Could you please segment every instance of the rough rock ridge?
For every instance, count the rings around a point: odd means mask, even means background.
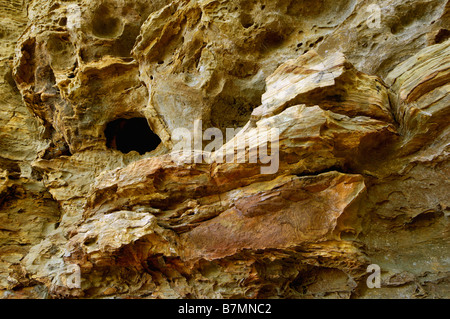
[[[450,297],[449,222],[450,0],[99,0],[0,0],[0,245],[0,298],[446,298]],[[232,129],[243,129],[210,152],[177,150],[179,128],[195,135],[213,129],[224,136]],[[254,152],[268,147],[276,170],[265,174],[266,160],[252,161]],[[369,264],[381,268],[381,288],[371,289],[367,284]],[[226,154],[242,158],[233,163],[208,160]],[[276,128],[278,138],[267,143]],[[228,146],[242,145],[236,152]],[[209,144],[200,142],[201,151]]]

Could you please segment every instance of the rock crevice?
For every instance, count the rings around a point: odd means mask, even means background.
[[[0,298],[449,298],[449,260],[449,156],[450,2],[439,0],[343,0],[339,1],[191,0],[0,1],[0,121]],[[381,268],[381,288],[371,290],[366,283],[368,266],[374,264]],[[180,150],[180,128],[193,148]],[[212,136],[219,141],[212,148]]]

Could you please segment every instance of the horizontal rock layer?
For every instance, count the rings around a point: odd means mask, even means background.
[[[0,298],[449,298],[449,146],[450,2],[439,0],[303,0],[206,0],[0,1],[0,117]],[[373,263],[381,268],[381,288],[369,289],[367,267]],[[223,136],[223,143],[210,144],[213,137]],[[195,148],[179,149],[183,141]],[[187,138],[179,140],[180,128]]]

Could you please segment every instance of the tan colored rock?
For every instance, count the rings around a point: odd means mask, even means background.
[[[77,230],[77,234],[71,238],[67,246],[65,256],[70,261],[73,253],[76,259],[85,254],[90,264],[111,267],[116,266],[111,262],[114,257],[123,248],[138,241],[145,241],[149,247],[143,252],[147,256],[141,256],[136,260],[131,260],[132,264],[139,263],[141,259],[147,259],[149,256],[161,254],[165,256],[178,256],[179,253],[175,250],[175,237],[168,231],[158,226],[156,218],[152,215],[147,213],[141,213],[121,211],[102,216],[99,220],[89,220]],[[121,230],[118,234],[117,230]]]
[[[396,117],[401,124],[400,128],[401,132],[405,137],[402,147],[404,152],[410,152],[415,151],[420,148],[426,143],[434,140],[443,131],[448,127],[448,119],[450,114],[449,97],[450,88],[449,84],[450,78],[450,41],[431,46],[421,51],[416,55],[402,63],[388,75],[387,80],[392,87],[393,95],[392,100],[395,104]]]
[[[0,289],[5,290],[9,290],[20,284],[30,284],[30,280],[21,270],[20,263],[34,245],[38,244],[43,240],[55,229],[55,225],[60,221],[60,213],[58,205],[52,198],[48,191],[42,183],[24,178],[18,178],[10,179],[7,171],[2,171],[0,179],[0,282]],[[35,297],[42,298],[42,294],[38,292]],[[34,294],[31,290],[30,295]]]
[[[261,187],[249,194],[249,191],[243,190],[245,197],[235,197],[233,206],[212,220],[204,222],[199,226],[181,237],[187,249],[187,258],[203,258],[208,260],[222,258],[247,250],[253,251],[271,249],[287,249],[302,245],[334,239],[332,233],[337,227],[338,219],[352,203],[356,202],[365,189],[362,176],[352,176],[335,173],[330,173],[313,177],[307,177],[301,178],[287,177],[282,180],[274,187],[267,189]]]
[[[403,1],[387,0],[373,1],[372,0],[359,1],[351,17],[342,23],[325,39],[319,44],[317,49],[320,54],[326,55],[341,51],[357,69],[369,75],[376,75],[383,79],[400,63],[412,56],[429,45],[445,40],[444,35],[440,40],[437,36],[440,30],[446,30],[450,28],[448,16],[450,5],[448,1],[410,0]]]
[[[170,134],[176,128],[185,127],[193,130],[193,120],[202,119],[206,127],[216,127],[223,129],[245,126],[254,108],[261,104],[261,96],[265,90],[265,79],[285,60],[296,57],[302,53],[301,48],[319,43],[331,30],[317,25],[318,19],[336,19],[341,21],[348,17],[355,5],[355,1],[343,1],[336,8],[331,8],[332,1],[322,1],[313,5],[311,1],[299,3],[283,0],[267,2],[237,0],[227,1],[185,1],[173,2],[150,16],[142,27],[141,34],[132,53],[140,64],[141,76],[149,90],[149,107],[161,116],[162,125]],[[278,58],[273,55],[274,51],[278,52]]]
[[[370,142],[372,138],[387,139],[395,133],[390,124],[365,118],[351,118],[325,111],[317,107],[294,106],[274,117],[259,121],[256,128],[250,128],[235,137],[245,142],[246,162],[238,165],[235,158],[235,163],[205,163],[186,165],[187,159],[178,161],[180,154],[174,153],[162,157],[138,161],[123,169],[119,169],[100,175],[93,187],[85,215],[89,217],[98,213],[107,213],[124,205],[132,206],[144,204],[148,206],[165,208],[178,202],[221,193],[257,182],[270,180],[279,175],[301,174],[306,175],[312,172],[328,170],[338,167],[358,164],[358,159],[362,161],[366,154],[358,154],[359,149],[363,150],[372,146]],[[279,165],[274,173],[267,175],[261,174],[261,167],[267,167],[268,164],[257,163],[253,164],[248,161],[250,150],[260,147],[258,135],[264,135],[273,127],[280,129],[279,144]],[[236,141],[232,140],[222,147],[226,149]],[[239,175],[240,179],[232,178]],[[365,146],[363,141],[370,144]]]
[[[2,14],[2,20],[0,23],[0,60],[9,59],[14,53],[15,47],[17,40],[26,26],[28,21],[27,12],[27,7],[31,1],[26,0],[22,1],[16,0],[2,0],[0,3],[0,11]]]
[[[0,159],[0,298],[447,298],[449,289],[448,238],[449,193],[448,180],[448,51],[450,0],[274,0],[188,0],[0,1]],[[205,139],[193,150],[179,152],[175,131],[181,127],[195,132],[195,120],[202,120],[199,136],[212,126],[223,132],[243,126],[237,135],[212,149]],[[380,290],[367,288],[367,265],[376,263],[382,269]],[[137,147],[144,136],[153,142],[150,148]],[[226,155],[236,155],[235,161],[217,161]]]
[[[253,112],[252,116],[257,118],[275,115],[288,106],[297,104],[318,105],[323,109],[353,117],[358,116],[365,116],[391,122],[392,120],[387,89],[380,79],[368,76],[358,71],[347,61],[342,53],[336,53],[327,57],[323,58],[314,51],[310,51],[295,60],[290,60],[281,65],[267,80],[267,90],[262,97],[262,105]]]

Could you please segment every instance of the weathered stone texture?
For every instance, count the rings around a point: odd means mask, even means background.
[[[450,0],[180,0],[176,1],[122,0],[0,0],[0,227],[0,298],[448,298],[450,289],[449,232],[450,193],[449,176]],[[178,127],[195,133],[197,120],[203,121],[200,130],[216,127],[226,136],[227,129],[243,127],[236,136],[210,152],[175,153]],[[123,151],[123,143],[145,137],[126,135],[127,120],[141,118],[159,138],[151,150]],[[264,162],[250,162],[255,150],[268,146],[263,140],[278,128],[279,139],[270,143],[279,158],[275,172],[263,173]],[[223,156],[234,142],[244,142],[242,163],[197,161],[200,155],[209,160]],[[381,289],[369,289],[366,283],[368,264],[381,266]]]

